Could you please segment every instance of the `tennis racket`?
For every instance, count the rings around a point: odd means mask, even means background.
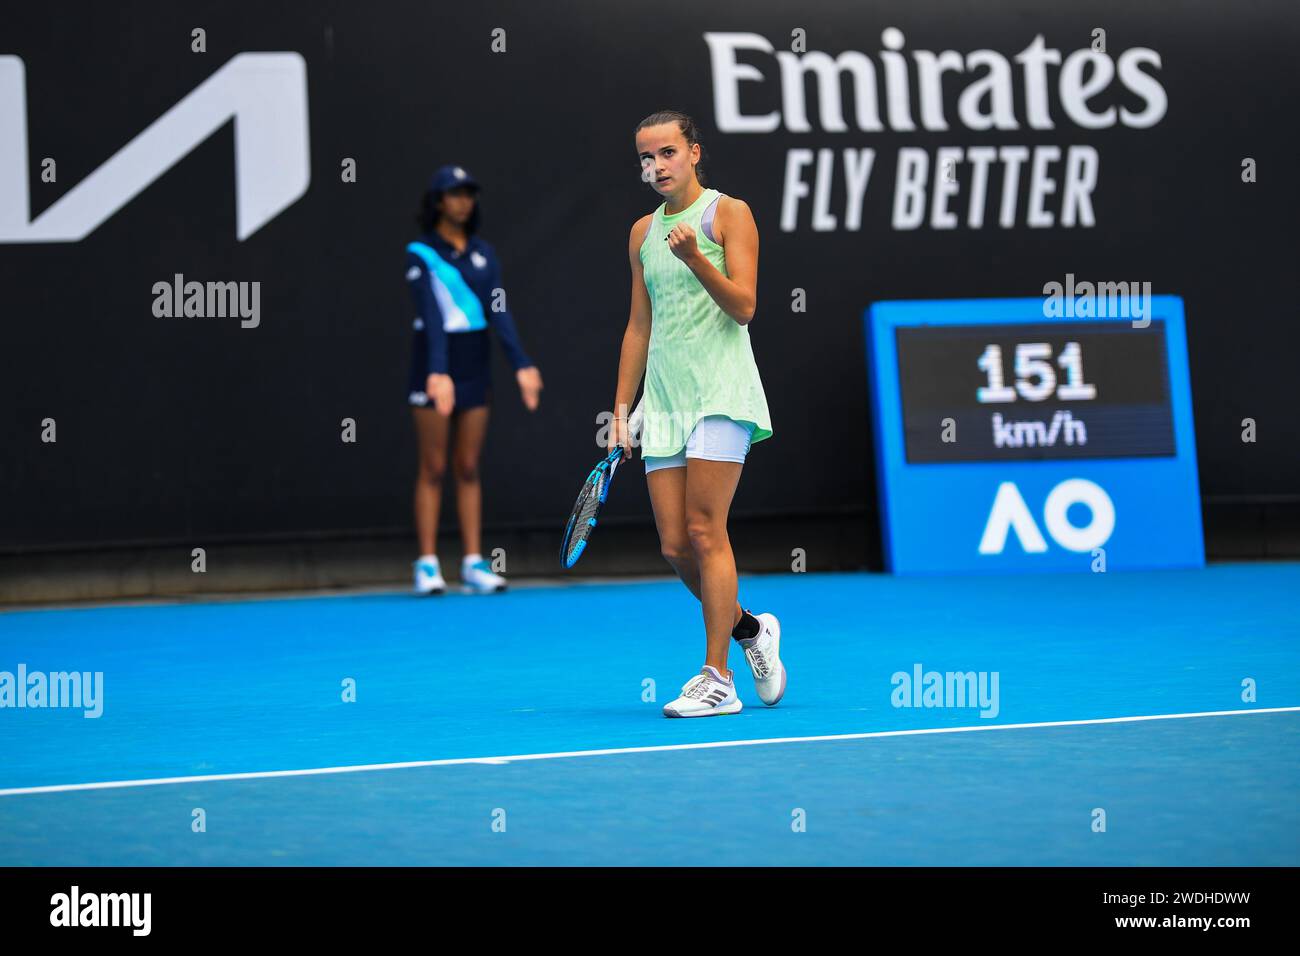
[[[607,498],[615,470],[623,455],[623,448],[620,444],[592,469],[579,494],[565,529],[560,554],[562,566],[566,569],[572,568],[582,555],[596,526],[598,513]],[[627,421],[629,440],[635,440],[639,433],[643,419],[642,410],[644,394]]]

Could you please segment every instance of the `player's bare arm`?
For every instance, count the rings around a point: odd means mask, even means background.
[[[668,238],[669,247],[692,271],[706,290],[723,311],[741,325],[747,325],[753,318],[756,307],[757,264],[759,240],[757,226],[750,209],[745,201],[725,196],[719,197],[714,229],[718,242],[725,248],[727,275],[723,275],[699,250],[694,231],[688,224],[680,224],[673,229]]]
[[[614,405],[615,427],[611,429],[609,446],[611,450],[617,444],[626,444],[626,421],[646,366],[651,327],[651,304],[644,280],[640,249],[654,216],[649,214],[637,220],[630,231],[628,253],[631,275],[630,310],[620,355],[619,372]]]

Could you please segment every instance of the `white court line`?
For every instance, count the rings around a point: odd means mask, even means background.
[[[1109,724],[1161,720],[1292,712],[1300,711],[1300,706],[1286,707],[1027,723],[885,731],[845,734],[722,741],[546,753],[446,759],[289,770],[281,770],[53,785],[22,788],[0,789],[0,796],[5,796],[182,784],[334,774],[471,764],[500,765],[520,761],[703,749],[774,744],[869,739],[920,735]]]

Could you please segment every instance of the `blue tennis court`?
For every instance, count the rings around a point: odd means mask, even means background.
[[[660,709],[698,669],[703,652],[698,604],[677,580],[523,585],[501,595],[417,599],[400,593],[21,611],[0,614],[0,672],[103,672],[102,716],[87,719],[78,708],[0,708],[0,865],[675,865],[699,861],[699,846],[727,865],[1297,865],[1300,853],[1300,564],[1252,564],[1179,572],[906,579],[867,573],[741,576],[741,602],[779,615],[790,689],[776,709],[760,704],[738,648],[731,655],[745,710],[732,717],[669,721]],[[975,672],[991,699],[901,707],[893,674]]]

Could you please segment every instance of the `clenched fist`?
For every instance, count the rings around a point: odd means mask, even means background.
[[[666,240],[672,253],[685,263],[689,263],[701,254],[697,245],[695,231],[687,223],[679,223],[666,235]]]

